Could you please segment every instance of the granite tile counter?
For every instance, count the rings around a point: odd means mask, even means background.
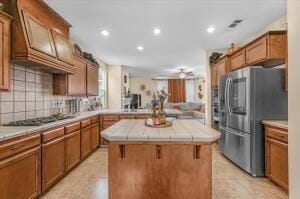
[[[133,114],[151,114],[152,112],[152,110],[150,109],[141,109],[135,110],[121,109],[103,109],[98,111],[100,112],[98,113],[103,114],[124,114],[128,115]],[[167,115],[181,115],[182,113],[182,112],[176,109],[164,109]]]

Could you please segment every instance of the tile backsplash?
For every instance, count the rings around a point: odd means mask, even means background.
[[[52,74],[47,73],[37,70],[29,69],[22,66],[12,65],[11,68],[10,92],[0,92],[0,123],[3,124],[13,121],[36,118],[37,117],[44,117],[49,116],[58,112],[60,107],[63,112],[68,113],[70,110],[70,99],[81,99],[85,98],[83,97],[57,96],[52,94]],[[83,110],[89,109],[89,102],[95,98],[86,98],[85,103],[83,107]]]

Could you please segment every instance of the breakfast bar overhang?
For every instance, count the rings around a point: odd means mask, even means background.
[[[212,144],[221,136],[218,132],[206,126],[195,120],[174,120],[172,126],[167,128],[156,128],[146,127],[143,120],[122,120],[102,132],[102,136],[109,141],[108,158],[109,198],[112,199],[193,199],[208,199],[212,197]]]

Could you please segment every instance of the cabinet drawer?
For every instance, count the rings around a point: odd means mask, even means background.
[[[99,116],[98,115],[91,118],[92,122],[92,124],[97,123],[99,120]]]
[[[282,129],[266,126],[265,130],[266,136],[286,143],[288,142],[288,135],[287,131],[286,131]]]
[[[69,134],[78,130],[80,130],[80,122],[77,122],[66,126],[65,128],[66,134]]]
[[[6,143],[0,146],[0,159],[11,156],[24,151],[27,149],[33,148],[34,147],[40,145],[41,141],[40,138],[40,134],[39,134],[37,135],[36,135],[21,139]]]
[[[64,127],[59,127],[61,128],[58,128],[44,132],[42,135],[42,142],[44,143],[55,139],[60,137],[64,136]]]
[[[87,119],[86,119],[82,121],[81,122],[81,128],[84,128],[91,125],[92,123],[92,122],[91,118]]]
[[[119,116],[117,115],[104,115],[103,118],[104,123],[105,121],[110,122],[115,122],[119,121]]]
[[[134,115],[120,115],[120,120],[125,119],[136,119],[136,116]]]

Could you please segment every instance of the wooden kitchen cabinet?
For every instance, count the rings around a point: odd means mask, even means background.
[[[97,123],[98,124],[94,124],[91,128],[91,146],[92,150],[96,150],[94,149],[98,148],[99,144],[99,134],[100,136],[99,128],[99,124]]]
[[[98,66],[96,66],[90,63],[87,63],[87,81],[86,79],[87,85],[87,95],[92,96],[97,96],[98,94],[98,83],[99,85],[98,76]]]
[[[76,54],[74,54],[74,66],[75,70],[73,74],[54,74],[53,77],[53,94],[58,95],[83,96],[87,95],[86,94],[86,81],[87,77],[86,72],[86,60],[82,57]]]
[[[218,86],[218,76],[217,65],[212,65],[211,68],[211,87],[213,88],[217,88]]]
[[[260,65],[266,67],[273,67],[282,64],[286,63],[287,55],[287,35],[286,31],[271,31],[258,38],[246,46],[246,65],[250,66],[253,65]]]
[[[26,151],[22,153],[0,161],[0,198],[8,198],[12,199],[25,198],[36,198],[41,192],[41,169],[40,165],[41,157],[41,147],[36,147]]]
[[[87,127],[81,130],[81,159],[83,159],[89,155],[92,151],[91,134],[91,127]]]
[[[245,48],[243,48],[233,53],[230,57],[230,71],[232,71],[242,68],[246,66],[246,52]]]
[[[62,137],[50,142],[42,145],[42,190],[44,191],[56,182],[64,175],[65,171],[65,139],[66,138]]]
[[[57,55],[57,57],[59,60],[67,63],[73,65],[73,51],[71,46],[70,41],[61,34],[53,30],[52,29],[52,33],[54,42]]]
[[[215,64],[211,66],[211,87],[214,88],[218,88],[219,81],[219,77],[220,77],[228,72],[229,59],[227,55],[219,59]]]
[[[74,71],[69,36],[69,28],[72,26],[60,16],[43,1],[37,0],[3,0],[5,10],[13,17],[12,26],[12,51],[12,62],[24,66],[32,68],[36,68],[50,72],[56,73],[73,73]]]
[[[11,17],[5,13],[1,11],[0,12],[0,90],[9,90],[10,88],[10,60],[11,50],[10,46],[11,40]]]
[[[265,172],[267,177],[268,177],[274,182],[286,191],[288,191],[288,135],[287,130],[278,128],[276,127],[269,126],[265,126]]]
[[[65,139],[66,147],[66,171],[68,171],[75,167],[80,161],[80,155],[81,151],[80,148],[81,144],[80,135],[80,130],[79,130],[66,135]]]

